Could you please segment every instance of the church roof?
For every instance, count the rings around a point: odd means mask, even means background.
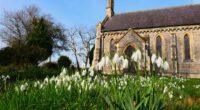
[[[160,27],[180,26],[187,25],[199,25],[200,23],[200,4],[195,4],[197,5],[192,5],[177,7],[168,8],[152,10],[145,11],[141,11],[128,13],[119,14],[115,15],[107,20],[103,26],[103,31],[111,31],[126,30],[130,28],[137,29],[153,28]]]

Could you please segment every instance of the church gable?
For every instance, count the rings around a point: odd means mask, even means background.
[[[132,29],[129,29],[129,30],[122,38],[117,41],[118,49],[120,50],[118,50],[120,53],[123,52],[126,47],[130,45],[135,47],[133,48],[138,48],[142,49],[143,47],[142,48],[144,41],[145,40]]]

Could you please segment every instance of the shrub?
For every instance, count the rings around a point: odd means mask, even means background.
[[[11,64],[22,65],[26,64],[27,66],[27,64],[38,65],[38,62],[41,61],[42,61],[46,59],[46,57],[48,57],[47,53],[45,49],[38,46],[29,46],[31,47],[25,46],[21,46],[23,47],[17,47],[13,48],[9,47],[4,48],[1,50],[0,51],[0,65],[3,66],[7,66]]]
[[[44,68],[53,69],[57,69],[58,68],[58,64],[54,62],[47,62],[49,63],[45,63],[42,67]]]
[[[60,68],[64,67],[69,68],[72,62],[69,57],[65,56],[61,56],[58,60],[58,65]]]
[[[10,77],[10,81],[13,82],[14,82],[18,80],[30,80],[43,79],[47,77],[50,77],[59,75],[60,71],[60,69],[59,69],[43,68],[35,66],[28,66],[25,68],[26,67],[21,67],[10,65],[8,66],[0,67],[0,76],[2,75],[6,76],[9,75]]]
[[[16,54],[15,49],[9,47],[5,47],[7,48],[2,48],[4,49],[0,50],[0,65],[2,66],[6,66],[12,63],[14,59],[13,58],[14,55]]]

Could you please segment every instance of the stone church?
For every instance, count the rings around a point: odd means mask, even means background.
[[[118,14],[114,13],[114,0],[107,0],[106,16],[104,20],[97,25],[97,36],[96,38],[93,65],[94,66],[98,63],[103,55],[107,53],[111,53],[116,52],[130,56],[135,48],[140,48],[144,54],[144,56],[148,55],[147,59],[150,59],[151,54],[155,53],[168,61],[170,65],[170,69],[168,73],[178,74],[189,77],[200,77],[200,4],[184,6],[166,8],[149,10],[145,11],[141,11]]]

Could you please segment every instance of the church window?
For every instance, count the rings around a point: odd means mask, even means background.
[[[110,53],[113,54],[116,52],[116,49],[114,40],[112,39],[110,42]]]
[[[162,57],[162,41],[160,36],[159,35],[156,39],[156,51],[157,55]]]
[[[190,60],[191,59],[190,50],[190,40],[188,35],[186,34],[184,37],[184,50],[185,56],[185,60]]]

